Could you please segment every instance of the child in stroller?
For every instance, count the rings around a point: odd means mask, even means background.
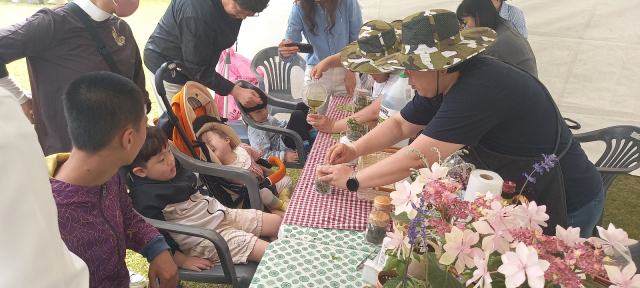
[[[210,117],[205,115],[198,118],[193,124],[194,131],[196,131],[196,139],[204,143],[217,158],[221,164],[246,169],[253,173],[259,181],[275,172],[256,163],[256,161],[262,157],[263,153],[257,149],[241,142],[234,130],[230,127],[220,122],[218,118]],[[267,188],[263,188],[259,191],[262,202],[271,209],[286,211],[290,199],[292,187],[292,179],[285,175],[279,182]]]
[[[139,153],[129,167],[130,176],[132,180],[129,196],[131,197],[133,206],[141,215],[154,219],[189,225],[194,225],[216,230],[227,241],[234,264],[245,264],[249,261],[260,262],[269,243],[257,237],[262,236],[275,238],[281,222],[281,216],[252,209],[233,209],[225,207],[217,199],[202,193],[197,184],[197,176],[182,166],[174,157],[170,149],[166,133],[157,127],[147,127],[146,139]],[[179,267],[197,271],[208,269],[220,261],[212,242],[198,237],[162,232],[174,255],[174,260]]]

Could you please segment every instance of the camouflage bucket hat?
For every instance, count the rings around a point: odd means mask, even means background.
[[[395,28],[390,24],[384,21],[378,20],[365,22],[361,29],[357,40],[347,45],[340,54],[340,59],[343,66],[348,69],[354,71],[367,74],[379,74],[392,72],[394,69],[386,69],[389,71],[384,71],[374,66],[374,61],[393,54],[400,52],[401,44],[401,30]]]
[[[496,33],[491,28],[481,27],[460,31],[458,19],[454,12],[443,9],[433,9],[433,10],[416,13],[405,18],[402,24],[403,35],[401,52],[385,57],[375,61],[375,66],[384,70],[404,69],[425,71],[446,69],[474,56],[481,52],[494,43],[497,38]]]

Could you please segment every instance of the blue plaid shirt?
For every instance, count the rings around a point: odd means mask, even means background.
[[[285,146],[282,140],[282,135],[257,129],[250,126],[248,128],[248,137],[251,146],[260,150],[263,154],[262,158],[267,159],[271,156],[277,157],[284,161],[284,157],[286,153],[293,151],[293,150]],[[266,122],[262,123],[276,127],[286,128],[287,122],[286,120],[278,121],[274,116],[269,116]]]
[[[302,42],[302,34],[308,43],[313,44],[314,53],[306,54],[305,59],[308,65],[314,65],[328,56],[341,52],[346,45],[358,39],[358,35],[363,23],[360,6],[357,0],[342,0],[336,11],[336,22],[331,34],[324,28],[328,27],[327,18],[324,10],[319,3],[314,1],[316,8],[314,12],[314,18],[317,24],[315,31],[317,35],[312,34],[303,19],[304,13],[298,2],[294,4],[291,11],[288,22],[288,27],[285,35],[285,39],[289,39],[293,42]],[[290,62],[296,54],[283,58],[286,62]]]
[[[525,18],[523,12],[519,9],[515,7],[510,5],[503,1],[499,13],[501,17],[511,22],[511,26],[515,29],[526,38],[529,36],[527,31]]]

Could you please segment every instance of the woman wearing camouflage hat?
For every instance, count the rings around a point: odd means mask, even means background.
[[[447,10],[432,10],[411,15],[403,20],[403,51],[375,62],[378,66],[404,69],[410,84],[423,97],[416,97],[402,110],[350,146],[338,144],[329,149],[327,155],[329,163],[346,163],[359,156],[381,150],[422,130],[422,134],[409,146],[380,162],[356,173],[345,165],[330,166],[319,171],[328,175],[318,179],[355,192],[358,188],[375,187],[390,184],[409,176],[411,168],[421,168],[425,165],[416,153],[405,153],[410,149],[416,149],[426,156],[430,164],[438,161],[438,154],[430,149],[435,146],[444,157],[464,148],[471,152],[463,157],[478,168],[496,171],[503,179],[514,181],[520,190],[526,179],[521,173],[530,173],[535,163],[545,160],[540,154],[556,154],[559,161],[554,168],[527,186],[523,195],[541,205],[545,205],[550,218],[543,230],[546,234],[555,234],[555,225],[581,227],[581,237],[588,237],[599,218],[604,205],[604,194],[599,174],[569,130],[547,90],[536,78],[521,69],[491,57],[476,55],[495,42],[496,34],[491,28],[477,28],[459,31],[456,14]]]
[[[382,99],[381,95],[397,81],[401,71],[390,69],[383,71],[375,66],[373,62],[387,56],[399,52],[401,47],[401,25],[395,25],[379,20],[374,20],[365,23],[360,30],[358,39],[345,47],[342,51],[324,59],[311,69],[311,79],[321,78],[323,73],[328,69],[334,67],[344,67],[352,71],[371,75],[375,82],[372,95],[375,99],[369,106],[349,117],[336,121],[324,115],[318,114],[312,114],[307,116],[308,123],[321,132],[330,133],[339,133],[347,130],[347,120],[354,117],[373,126],[377,125]]]

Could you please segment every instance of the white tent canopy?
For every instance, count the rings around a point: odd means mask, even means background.
[[[640,0],[564,0],[560,1],[542,0],[513,0],[506,2],[521,9],[525,13],[530,42],[537,59],[539,78],[550,91],[564,116],[578,121],[583,127],[576,134],[616,125],[629,125],[640,126],[640,81],[637,77],[640,73],[640,21],[636,14],[640,11]],[[256,18],[249,18],[243,23],[238,41],[238,49],[240,53],[250,58],[262,48],[277,45],[284,36],[291,7],[293,0],[271,0],[268,8]],[[360,0],[364,21],[379,19],[389,21],[403,18],[413,13],[434,8],[443,8],[455,11],[460,1],[380,0]],[[584,148],[593,162],[602,154],[604,145],[586,144]]]

